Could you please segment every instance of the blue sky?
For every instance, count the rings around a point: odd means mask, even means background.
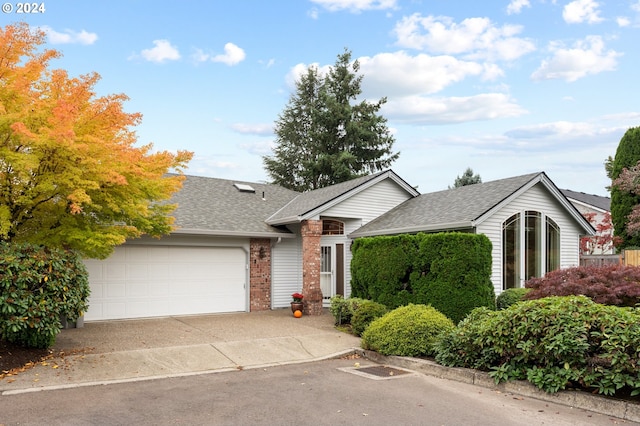
[[[188,174],[256,182],[268,180],[261,157],[269,154],[274,141],[273,123],[285,107],[297,76],[311,64],[326,70],[347,47],[360,62],[363,79],[363,97],[374,101],[385,95],[389,100],[381,111],[394,134],[400,157],[391,168],[422,193],[445,189],[469,166],[486,181],[544,170],[559,187],[607,196],[604,160],[614,152],[626,129],[640,125],[638,70],[640,63],[640,0],[511,0],[485,2],[456,0],[281,0],[273,2],[257,0],[215,1],[46,1],[44,14],[2,13],[0,25],[22,21],[47,31],[49,47],[62,51],[63,57],[52,62],[52,67],[66,69],[74,76],[95,71],[103,77],[96,88],[99,95],[127,93],[126,110],[144,114],[137,132],[140,144],[153,143],[157,150],[190,150],[195,153]]]

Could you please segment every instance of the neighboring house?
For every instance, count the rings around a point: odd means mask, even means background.
[[[368,236],[423,232],[457,231],[484,234],[492,241],[492,281],[496,295],[508,288],[522,287],[527,279],[544,275],[547,271],[579,265],[579,241],[581,236],[594,234],[593,228],[544,173],[540,172],[422,195],[406,202],[349,235],[353,238]]]
[[[595,195],[565,189],[561,191],[583,216],[593,225],[596,230],[596,235],[588,237],[584,237],[581,246],[581,254],[594,255],[607,255],[615,253],[615,248],[613,242],[613,230],[610,213],[611,198]]]
[[[117,247],[113,255],[105,260],[86,260],[90,278],[91,294],[85,320],[95,320],[262,310],[289,306],[292,293],[302,291],[305,295],[307,313],[318,314],[335,294],[350,295],[350,246],[353,239],[364,236],[419,232],[457,231],[485,233],[493,243],[493,281],[497,294],[504,288],[519,287],[526,278],[557,268],[578,265],[578,241],[581,235],[591,235],[595,231],[543,172],[421,195],[393,171],[385,171],[318,190],[299,193],[273,185],[188,176],[182,188],[171,200],[179,205],[175,212],[177,230],[162,239],[141,238]]]

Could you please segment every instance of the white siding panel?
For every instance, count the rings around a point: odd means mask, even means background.
[[[275,243],[272,249],[272,308],[276,308],[289,307],[292,300],[291,294],[302,291],[302,256],[301,239],[299,236],[299,230],[300,226],[296,225],[289,228],[296,228],[295,232],[298,237],[282,239],[279,243]]]
[[[554,220],[560,229],[560,268],[566,268],[579,265],[579,240],[581,230],[573,218],[550,194],[542,184],[538,184],[499,210],[477,227],[477,233],[484,234],[491,240],[493,246],[492,251],[492,281],[497,296],[502,290],[502,223],[514,214],[522,211],[531,210],[539,211]]]
[[[360,227],[412,197],[406,191],[390,179],[386,179],[356,194],[344,201],[322,212],[323,217],[348,218],[361,219]]]

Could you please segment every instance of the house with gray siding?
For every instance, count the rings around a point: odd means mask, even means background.
[[[306,314],[320,314],[333,295],[350,296],[350,245],[355,238],[403,233],[453,231],[485,233],[493,243],[493,281],[497,294],[505,288],[521,286],[526,277],[542,275],[548,270],[578,265],[578,241],[581,235],[591,235],[594,230],[544,173],[537,173],[422,195],[393,171],[388,170],[317,190],[299,193],[275,185],[191,176],[187,176],[182,188],[170,202],[176,203],[174,232],[160,239],[142,238],[121,245],[105,260],[86,259],[92,293],[84,321],[211,313],[266,310],[288,307],[294,292],[303,292]]]

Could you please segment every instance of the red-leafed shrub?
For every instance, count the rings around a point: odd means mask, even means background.
[[[562,269],[550,272],[541,278],[532,278],[525,283],[525,287],[532,289],[522,298],[526,300],[538,299],[549,296],[585,295],[597,303],[609,305],[632,307],[640,303],[640,267],[619,265],[611,265],[607,266],[585,266]]]

